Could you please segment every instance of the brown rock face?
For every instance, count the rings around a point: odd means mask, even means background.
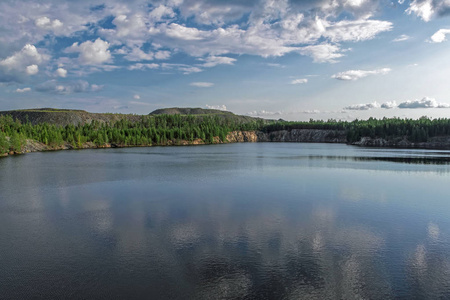
[[[233,131],[227,135],[227,140],[232,143],[243,142],[298,142],[333,143],[346,143],[346,135],[344,131],[325,130],[305,129],[294,129],[289,131],[285,130],[281,131],[275,131],[270,133],[266,133],[259,131]]]
[[[254,131],[233,131],[228,134],[226,138],[227,138],[228,142],[232,143],[251,142],[257,142],[259,141],[258,134]]]

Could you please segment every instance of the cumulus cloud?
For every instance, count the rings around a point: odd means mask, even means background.
[[[405,41],[411,39],[411,37],[407,35],[403,34],[392,40],[394,42],[400,42]]]
[[[22,88],[22,89],[20,88],[18,88],[14,91],[17,93],[21,93],[30,92],[31,90],[31,88],[27,87],[26,88]]]
[[[63,23],[60,20],[56,19],[52,20],[49,18],[45,16],[41,17],[40,17],[35,20],[35,25],[41,29],[52,30],[56,31],[63,27]]]
[[[375,108],[379,108],[381,107],[380,104],[375,101],[375,102],[363,104],[358,104],[352,105],[345,107],[344,106],[344,110],[369,110]]]
[[[430,21],[433,17],[438,16],[445,16],[450,14],[450,0],[412,0],[406,12],[409,14],[414,14],[421,18],[426,22]]]
[[[21,70],[25,71],[25,68],[30,65],[37,65],[41,63],[44,59],[42,55],[38,51],[34,45],[27,44],[18,52],[17,52],[3,60],[0,60],[0,66],[8,70]]]
[[[384,75],[388,74],[391,70],[390,68],[381,68],[383,69],[369,70],[351,70],[343,72],[342,72],[332,75],[332,78],[340,80],[349,81],[353,81],[366,77],[370,75]]]
[[[388,109],[390,109],[398,107],[397,103],[395,102],[397,101],[389,101],[387,102],[386,102],[382,104],[381,103],[381,108]]]
[[[61,83],[56,80],[50,80],[41,84],[36,87],[36,91],[43,92],[61,94],[83,93],[92,92],[97,92],[103,89],[103,85],[89,84],[87,81],[81,80],[69,82],[65,82]]]
[[[446,103],[438,103],[435,99],[427,97],[422,98],[424,99],[418,100],[408,100],[401,103],[397,105],[396,101],[390,101],[380,104],[376,102],[364,104],[357,104],[348,106],[343,109],[345,110],[367,110],[379,108],[388,109],[398,108],[401,109],[406,109],[429,108],[450,108],[450,104]]]
[[[204,59],[202,58],[197,59],[200,61],[203,61],[204,63],[200,65],[203,67],[214,67],[221,64],[229,65],[233,65],[236,60],[236,59],[228,57],[220,56],[210,56]]]
[[[308,79],[303,78],[301,79],[295,79],[291,81],[291,84],[295,85],[300,84],[304,84],[308,82]]]
[[[208,82],[193,82],[189,84],[191,85],[190,86],[198,87],[202,88],[206,88],[214,86],[214,83]]]
[[[26,74],[30,75],[34,75],[38,73],[39,72],[39,68],[38,65],[34,64],[32,65],[30,65],[26,67]]]
[[[123,55],[126,60],[142,63],[154,59],[163,60],[170,59],[173,53],[183,52],[196,58],[203,57],[203,63],[193,66],[182,66],[174,68],[186,74],[201,72],[204,68],[213,67],[220,64],[231,65],[237,60],[225,55],[255,55],[263,57],[280,56],[291,53],[309,56],[317,63],[334,62],[343,56],[340,42],[356,42],[372,39],[382,33],[392,29],[392,22],[373,19],[372,11],[376,11],[379,1],[368,0],[298,1],[270,1],[262,0],[228,1],[190,0],[145,1],[141,0],[123,2],[112,0],[105,5],[101,2],[70,1],[56,10],[52,2],[45,4],[24,0],[1,3],[0,16],[0,58],[8,57],[25,44],[52,44],[55,35],[81,39],[65,50],[65,53],[78,53],[78,62],[86,75],[88,69],[94,67],[104,70],[100,65],[113,62],[115,55]],[[26,67],[33,65],[41,67],[39,63],[34,62],[22,66],[21,73],[26,74]],[[97,39],[85,41],[85,37],[95,35]],[[437,6],[443,7],[433,1],[434,10],[438,11]],[[345,20],[340,17],[343,12],[346,16]],[[71,68],[72,73],[77,74],[75,70]]]
[[[109,49],[110,44],[106,41],[101,40],[103,39],[97,38],[94,42],[90,41],[87,41],[80,44],[76,41],[73,45],[66,49],[66,53],[79,53],[79,60],[82,64],[91,65],[96,65],[105,63],[111,60],[111,53]]]
[[[450,34],[450,29],[441,29],[439,30],[431,36],[430,41],[433,43],[440,43],[446,41],[446,35],[449,34]]]
[[[206,108],[210,109],[214,109],[218,110],[227,111],[227,109],[226,105],[210,105],[206,104],[206,106],[205,104]]]
[[[57,76],[64,78],[67,76],[67,70],[61,67],[59,68],[58,68],[55,72]]]
[[[398,108],[405,109],[427,108],[450,108],[450,104],[446,103],[438,103],[434,98],[424,97],[423,99],[419,100],[410,100],[403,102],[398,105]]]
[[[6,58],[0,61],[0,81],[21,81],[21,77],[26,74],[27,75],[34,75],[38,73],[39,69],[38,65],[39,65],[48,59],[48,57],[39,53],[37,49],[34,45],[26,44],[21,50]]]

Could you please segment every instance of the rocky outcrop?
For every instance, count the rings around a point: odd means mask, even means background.
[[[264,138],[264,134],[262,132],[252,131],[233,131],[228,134],[226,138],[230,143],[254,142],[262,141],[261,140],[261,138]]]
[[[277,131],[267,134],[267,141],[274,142],[301,142],[324,143],[346,143],[346,135],[345,131],[330,130],[310,129],[294,129],[289,131],[287,130]]]
[[[275,131],[270,133],[266,133],[259,131],[235,131],[228,134],[227,139],[230,143],[241,142],[300,142],[323,143],[346,143],[346,136],[345,131],[326,130],[306,129],[295,129],[289,130]]]
[[[375,147],[398,148],[407,148],[430,149],[450,149],[450,136],[431,137],[427,142],[416,142],[416,143],[409,141],[406,137],[401,137],[388,140],[380,138],[363,137],[360,141],[352,143],[352,145],[367,147]]]

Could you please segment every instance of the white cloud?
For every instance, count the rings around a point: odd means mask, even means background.
[[[58,68],[55,72],[57,76],[64,78],[67,76],[67,70],[61,67],[59,68]]]
[[[161,68],[165,70],[176,70],[181,72],[186,75],[193,73],[198,73],[203,71],[204,70],[198,67],[182,64],[177,64],[163,63],[162,65],[161,63]]]
[[[440,43],[446,41],[446,35],[449,34],[450,34],[450,29],[441,29],[439,30],[430,37],[432,43]]]
[[[190,41],[196,40],[200,40],[204,39],[204,35],[208,33],[205,31],[197,30],[199,29],[191,27],[187,27],[175,23],[171,23],[171,24],[163,27],[164,33],[168,36],[175,39]]]
[[[45,82],[41,84],[36,87],[36,91],[60,94],[85,93],[88,92],[97,92],[103,89],[103,85],[90,84],[86,81],[82,80],[61,83],[54,79]]]
[[[35,46],[30,44],[26,44],[21,50],[6,58],[0,61],[0,66],[9,71],[12,70],[25,71],[28,66],[41,64],[45,59],[45,57],[39,53]]]
[[[202,66],[205,67],[214,67],[220,64],[233,65],[236,60],[236,59],[228,57],[220,56],[210,56],[204,59],[201,58],[197,60],[204,61],[204,63],[200,65]]]
[[[130,50],[124,49],[122,48],[119,52],[119,54],[126,54],[124,58],[128,60],[129,61],[134,61],[153,60],[154,58],[154,53],[152,52],[145,52],[138,47],[134,47],[134,48]]]
[[[433,0],[424,0],[426,1],[418,0],[413,0],[410,4],[409,8],[405,11],[409,14],[413,13],[420,17],[426,22],[428,22],[431,18],[434,13],[434,9],[432,3]]]
[[[38,65],[34,64],[32,65],[30,65],[26,67],[26,73],[29,75],[34,75],[38,73],[39,72],[39,68]]]
[[[262,110],[258,111],[253,111],[246,113],[247,115],[252,116],[271,116],[280,115],[283,113],[280,111],[271,111]]]
[[[382,32],[389,31],[392,29],[392,23],[387,21],[371,20],[355,20],[351,21],[345,20],[336,23],[326,28],[326,30],[322,35],[328,38],[333,42],[350,41],[360,41],[372,39],[377,35]]]
[[[66,53],[79,53],[79,60],[82,64],[91,65],[97,65],[105,63],[111,61],[111,54],[109,48],[108,50],[110,44],[106,41],[101,40],[103,39],[98,38],[94,42],[90,41],[85,42],[80,44],[77,42],[70,47],[66,49]]]
[[[343,72],[338,73],[333,75],[332,78],[340,80],[349,81],[353,81],[366,77],[370,75],[384,75],[388,74],[391,70],[390,68],[383,68],[381,69],[365,71],[367,70],[351,70]]]
[[[26,88],[22,88],[22,89],[19,88],[14,91],[17,93],[21,93],[30,92],[31,90],[31,88],[27,87]]]
[[[392,40],[394,42],[400,42],[405,41],[411,39],[411,37],[407,35],[403,34]]]
[[[45,16],[38,18],[35,21],[35,25],[40,28],[43,29],[50,30],[54,30],[56,31],[63,27],[63,23],[59,20],[58,19],[54,19],[53,21],[49,18]]]
[[[301,79],[295,79],[291,81],[291,84],[295,85],[300,84],[304,84],[308,82],[308,79],[303,78]]]
[[[133,97],[133,99],[137,100],[141,99],[141,96],[137,94],[136,93]]]
[[[388,109],[390,109],[398,107],[397,103],[394,101],[390,102],[389,100],[388,102],[386,102],[382,104],[381,103],[381,108]]]
[[[414,14],[421,18],[426,22],[430,21],[433,17],[438,16],[445,16],[450,14],[450,0],[412,0],[409,7],[405,12],[409,14]]]
[[[158,69],[160,67],[159,64],[153,63],[147,64],[137,63],[133,65],[132,65],[127,68],[129,70],[140,70],[142,71],[148,69]]]
[[[91,9],[104,2],[69,1],[63,5],[56,5],[51,1],[45,4],[25,1],[8,1],[0,6],[0,27],[5,34],[0,34],[1,44],[48,42],[51,38],[50,34],[74,38],[95,34],[101,36],[95,41],[80,41],[67,49],[67,53],[79,53],[79,62],[84,65],[98,65],[110,62],[117,53],[110,53],[110,49],[125,46],[129,49],[140,49],[147,42],[155,46],[152,51],[132,50],[128,57],[135,61],[157,59],[169,59],[172,51],[183,52],[196,57],[218,57],[228,54],[243,54],[256,55],[264,57],[279,56],[294,52],[313,57],[314,62],[334,62],[342,56],[339,42],[348,41],[354,42],[371,39],[383,32],[391,29],[393,23],[369,18],[380,3],[373,0],[270,1],[262,0],[230,1],[188,0],[182,1],[174,0],[145,2],[141,0],[122,2],[114,0],[98,9]],[[113,29],[103,25],[107,18],[112,18]],[[345,11],[350,16],[345,19],[337,21],[340,14]],[[166,50],[156,52],[156,45]],[[185,22],[189,19],[189,27]]]
[[[160,60],[165,60],[170,58],[171,54],[171,52],[169,51],[157,51],[154,56],[156,60],[157,59]]]
[[[410,100],[403,102],[398,105],[398,108],[405,109],[427,108],[450,108],[450,104],[444,103],[438,103],[435,99],[427,97],[422,98],[424,99],[418,100]]]
[[[159,22],[164,18],[171,18],[175,17],[175,13],[172,8],[161,4],[157,7],[155,8],[149,13],[150,19],[153,23]]]
[[[210,105],[206,104],[205,106],[207,107],[205,108],[212,109],[226,111],[227,111],[227,109],[226,105]]]
[[[144,18],[140,14],[136,14],[129,17],[126,15],[121,14],[121,15],[116,16],[112,22],[116,27],[116,36],[120,38],[123,37],[140,37],[142,33],[147,29]]]
[[[208,82],[194,82],[190,83],[190,86],[205,88],[211,87],[214,86],[214,83]]]
[[[306,46],[299,49],[299,53],[303,55],[311,56],[314,62],[321,63],[328,62],[333,63],[337,62],[337,58],[343,57],[343,54],[339,53],[340,49],[338,46],[330,44],[319,44],[321,45]]]
[[[318,114],[322,113],[318,110],[304,110],[306,111],[302,111],[302,113],[307,114]]]
[[[369,110],[375,108],[380,108],[380,104],[375,101],[376,102],[364,104],[358,104],[352,105],[345,107],[344,106],[344,110]]]

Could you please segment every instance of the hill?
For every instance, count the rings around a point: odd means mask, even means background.
[[[5,111],[0,111],[0,115],[9,115],[23,123],[29,122],[34,125],[45,123],[61,126],[72,125],[81,125],[88,124],[95,120],[101,123],[114,123],[123,119],[133,122],[141,121],[143,115],[127,114],[97,113],[92,113],[82,110],[81,110],[46,108],[37,108],[35,109],[29,109]],[[193,108],[162,108],[154,111],[147,115],[151,117],[159,115],[192,115],[200,117],[207,116],[216,116],[224,120],[234,121],[238,123],[247,123],[262,119],[245,116],[236,115],[231,112],[211,109]]]
[[[155,115],[159,115],[163,114],[168,115],[191,115],[199,117],[206,116],[216,116],[222,119],[232,121],[236,121],[239,123],[246,123],[261,120],[265,123],[269,122],[273,122],[273,120],[269,120],[247,116],[237,115],[229,111],[218,110],[214,109],[192,108],[184,108],[175,107],[169,108],[158,109],[154,111],[149,114],[150,116]]]

